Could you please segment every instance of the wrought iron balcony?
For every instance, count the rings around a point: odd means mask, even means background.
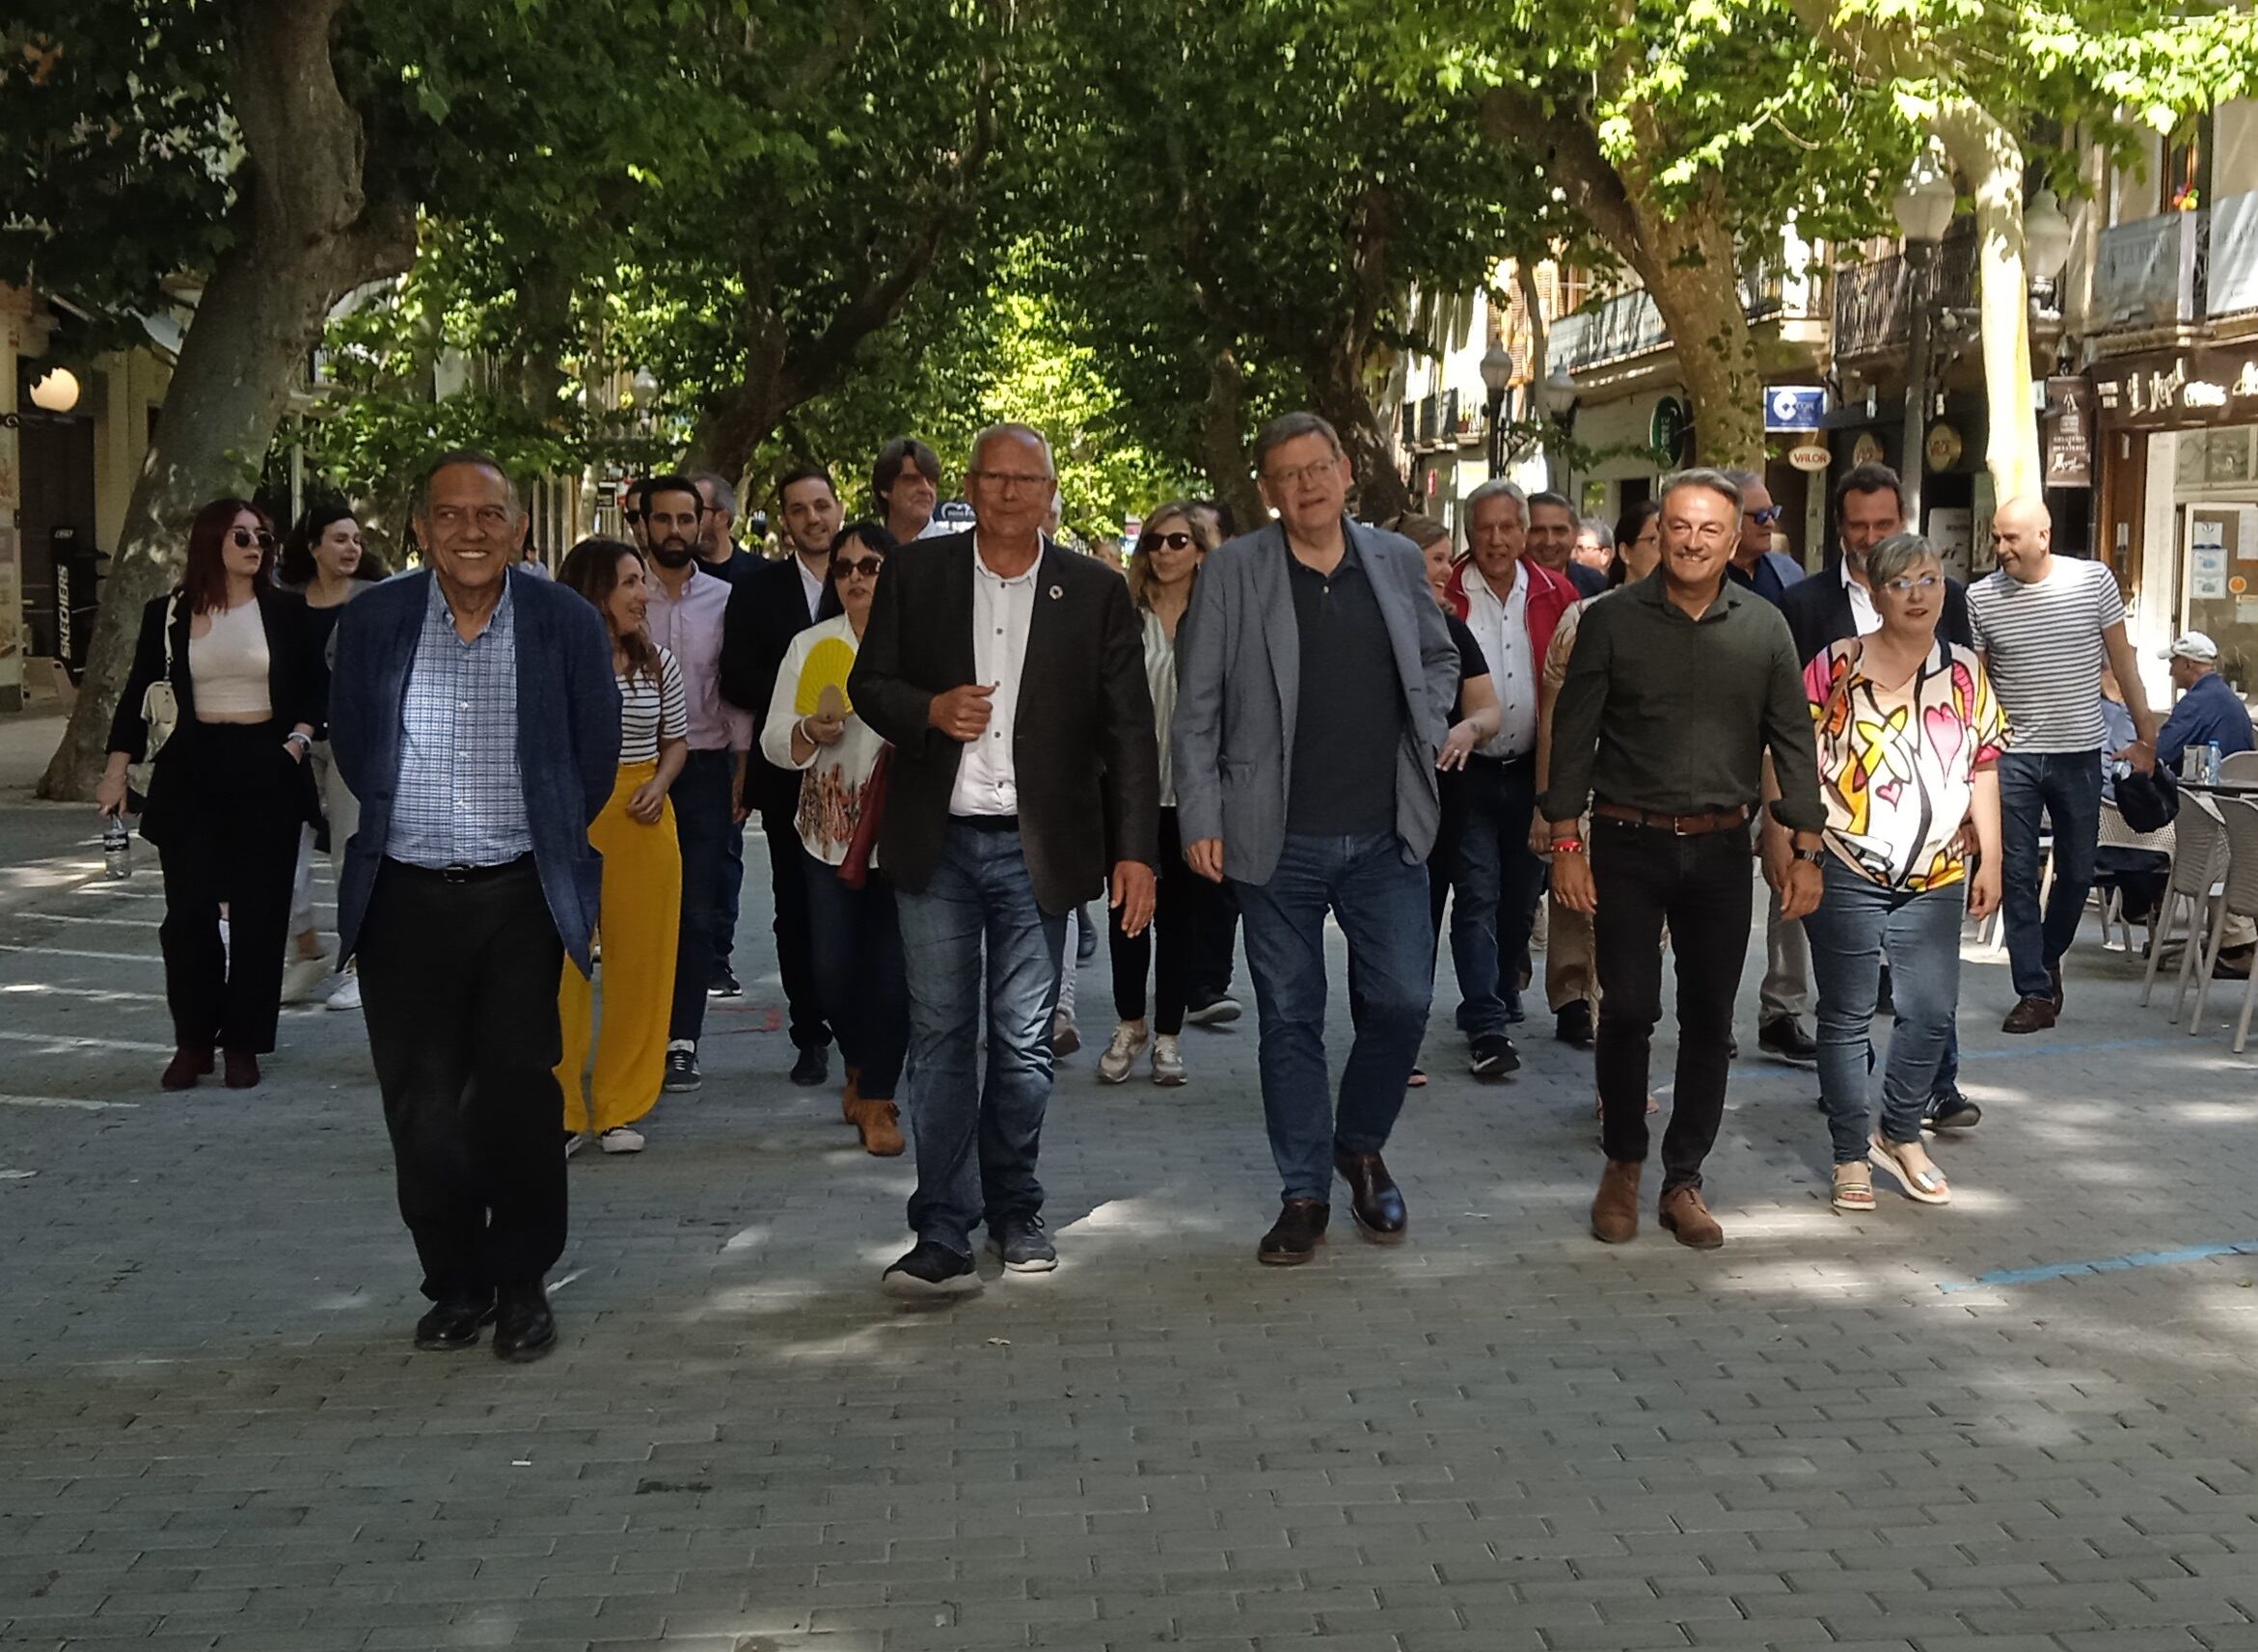
[[[2211,209],[2208,238],[2206,311],[2210,316],[2219,317],[2258,311],[2258,191],[2222,199]]]
[[[1914,265],[1902,253],[1865,262],[1839,266],[1835,273],[1833,313],[1834,351],[1838,361],[1900,351],[1910,344]],[[1972,309],[1976,302],[1976,240],[1971,224],[1946,236],[1933,255],[1927,288],[1932,302],[1946,309]]]
[[[2195,322],[2204,312],[2204,258],[2207,213],[2184,210],[2116,225],[2102,230],[2094,279],[2093,299],[2096,324],[2103,328],[2134,330]]]
[[[1642,289],[1621,293],[1554,322],[1547,346],[1552,361],[1564,361],[1572,373],[1667,346],[1670,335],[1649,293]],[[1793,277],[1776,252],[1772,257],[1752,258],[1742,271],[1739,284],[1745,313],[1752,322],[1789,319],[1809,314],[1822,288],[1820,279]]]

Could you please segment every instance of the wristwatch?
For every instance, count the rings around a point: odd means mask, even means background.
[[[1792,851],[1794,859],[1820,866],[1824,861],[1824,851],[1819,848],[1797,848]]]
[[[291,730],[286,737],[286,744],[296,745],[302,754],[310,752],[313,743],[312,737],[299,730]]]

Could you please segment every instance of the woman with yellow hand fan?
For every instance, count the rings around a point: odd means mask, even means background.
[[[838,1039],[847,1072],[841,1109],[870,1153],[889,1157],[905,1151],[895,1095],[906,1054],[909,1029],[908,991],[893,891],[870,853],[884,786],[878,779],[886,743],[856,715],[847,688],[884,563],[897,543],[875,523],[849,524],[833,538],[822,611],[830,615],[795,636],[783,660],[761,735],[762,752],[773,765],[803,771],[797,824],[807,860],[815,973],[825,1015]]]

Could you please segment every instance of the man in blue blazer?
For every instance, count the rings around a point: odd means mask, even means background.
[[[416,491],[413,519],[430,569],[375,585],[341,612],[336,636],[329,729],[340,772],[363,808],[338,892],[340,956],[357,957],[370,1045],[395,1155],[399,1205],[424,1270],[423,1291],[435,1304],[415,1329],[418,1348],[467,1349],[492,1318],[497,1355],[510,1361],[538,1359],[557,1339],[543,1281],[564,1247],[566,1218],[558,996],[564,958],[587,974],[602,872],[586,831],[613,789],[620,746],[620,705],[603,616],[574,590],[512,570],[525,514],[507,475],[490,455],[453,450],[431,462]]]

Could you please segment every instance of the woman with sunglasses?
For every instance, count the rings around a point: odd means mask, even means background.
[[[302,596],[307,606],[308,643],[326,663],[337,621],[344,604],[385,575],[381,561],[367,550],[354,512],[340,502],[309,509],[283,544],[276,570],[277,583]],[[312,826],[303,829],[292,891],[291,926],[298,953],[285,973],[284,1002],[296,1003],[306,998],[330,975],[330,959],[313,919],[312,862],[320,835]],[[346,844],[358,826],[359,805],[336,770],[325,728],[320,731],[309,759],[326,823],[327,852],[335,880],[341,881]],[[324,1000],[330,1010],[348,1011],[362,1007],[355,962],[347,960],[342,976]]]
[[[893,888],[869,851],[858,887],[840,877],[863,823],[865,797],[886,743],[856,713],[845,687],[863,635],[883,567],[898,545],[884,527],[863,521],[846,526],[833,537],[818,622],[793,637],[779,667],[761,736],[761,750],[772,764],[803,772],[796,823],[804,849],[818,996],[840,1045],[847,1075],[841,1109],[869,1154],[893,1157],[905,1150],[895,1097],[909,1045],[909,995]]]
[[[1912,1200],[1935,1205],[1950,1201],[1950,1187],[1922,1146],[1921,1122],[1952,1024],[1958,990],[1962,912],[1983,917],[2000,898],[2000,811],[1997,761],[2007,741],[2006,722],[1978,654],[1936,636],[1946,588],[1940,558],[1925,538],[1900,532],[1868,551],[1865,569],[1881,625],[1871,634],[1836,642],[1809,662],[1804,680],[1814,721],[1826,830],[1822,903],[1806,919],[1817,993],[1818,1069],[1834,1149],[1832,1203],[1838,1211],[1861,1212],[1875,1208],[1869,1166],[1887,1171]],[[1875,1132],[1867,1091],[1879,971],[1885,957],[1891,966],[1895,1024],[1884,1071],[1880,1130]],[[1961,842],[1964,823],[1972,825],[1980,858],[1972,870]]]
[[[1186,1014],[1190,969],[1202,925],[1223,921],[1213,910],[1219,887],[1194,875],[1183,861],[1171,772],[1170,733],[1177,694],[1175,642],[1200,566],[1215,545],[1186,501],[1161,505],[1141,529],[1126,569],[1129,592],[1141,621],[1146,677],[1155,715],[1159,765],[1158,870],[1155,914],[1151,927],[1135,936],[1126,935],[1116,921],[1106,925],[1118,1023],[1097,1067],[1102,1082],[1123,1084],[1149,1048],[1152,1082],[1170,1087],[1183,1085],[1186,1075],[1179,1040]],[[1154,989],[1148,1020],[1147,977]]]
[[[324,714],[326,672],[309,640],[305,603],[272,585],[275,540],[266,515],[245,499],[225,498],[208,503],[192,519],[182,582],[146,606],[132,669],[113,719],[107,766],[96,794],[102,815],[118,817],[128,809],[127,769],[147,753],[150,731],[144,714],[152,685],[169,682],[178,719],[157,753],[141,816],[141,833],[158,849],[167,906],[159,935],[177,1048],[159,1082],[166,1090],[184,1090],[214,1070],[215,1050],[225,1051],[225,1084],[246,1089],[259,1082],[258,1056],[274,1049],[299,829],[319,816],[307,759]],[[221,904],[228,907],[229,935],[221,932]]]
[[[593,983],[576,967],[563,970],[558,1000],[563,1053],[556,1070],[562,1093],[567,1151],[591,1136],[606,1154],[640,1152],[647,1139],[636,1125],[657,1104],[664,1079],[680,929],[682,864],[668,792],[687,762],[687,700],[682,673],[672,653],[650,640],[646,628],[649,590],[643,555],[624,541],[593,536],[571,549],[555,579],[598,609],[612,640],[613,671],[621,701],[622,738],[615,785],[587,836],[603,859],[598,921],[604,991],[584,1109],[583,1076],[591,1051]]]

